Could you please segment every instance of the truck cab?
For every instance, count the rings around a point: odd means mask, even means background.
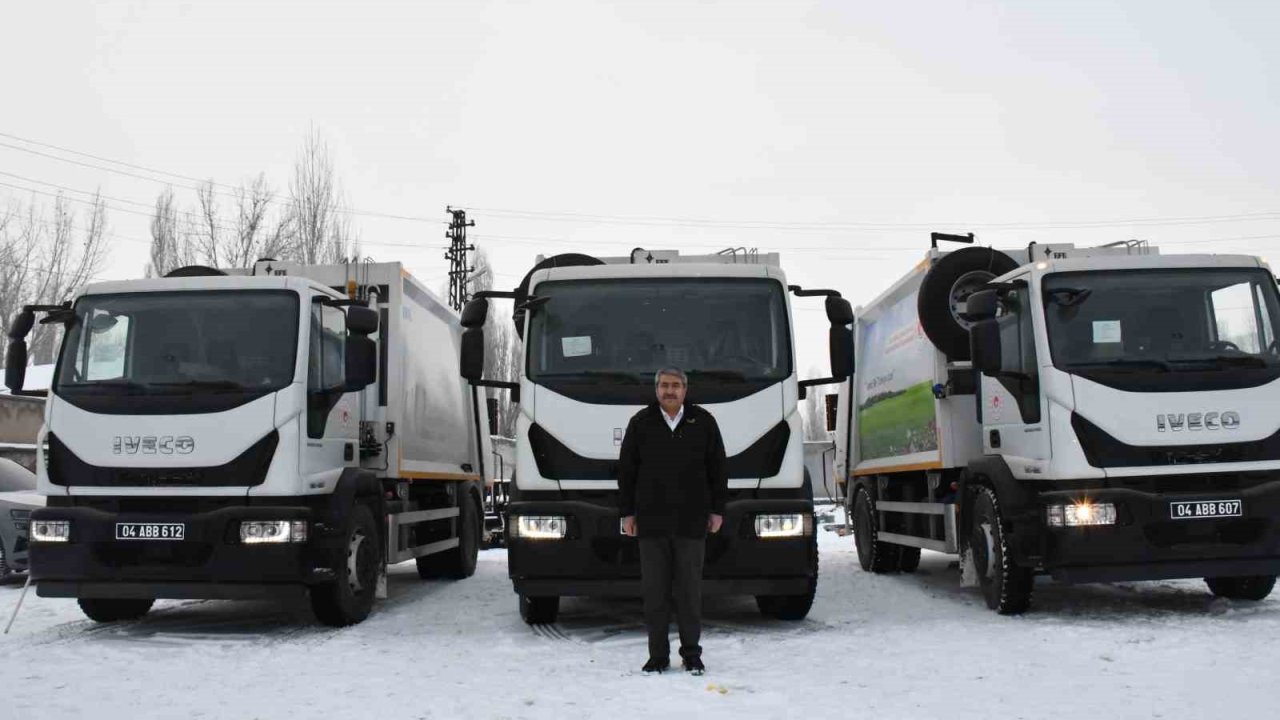
[[[677,253],[638,250],[628,258],[549,258],[533,270],[514,294],[517,327],[524,337],[516,444],[516,471],[507,512],[509,568],[524,618],[530,622],[553,622],[562,596],[640,596],[640,575],[636,540],[620,534],[617,473],[618,455],[630,418],[655,400],[654,375],[661,367],[676,366],[689,374],[688,402],[705,407],[717,421],[726,447],[730,497],[721,531],[707,539],[705,592],[755,595],[763,613],[780,617],[804,617],[812,601],[817,575],[812,484],[804,469],[803,438],[798,402],[808,386],[825,381],[801,381],[796,374],[790,302],[791,289],[774,255],[681,256]],[[829,291],[812,291],[828,297],[850,315],[848,304]],[[473,327],[488,301],[490,295],[475,300]],[[464,372],[478,361],[463,357]]]

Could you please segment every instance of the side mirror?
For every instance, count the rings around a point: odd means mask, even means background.
[[[480,382],[483,378],[483,374],[485,355],[485,335],[482,327],[469,327],[463,331],[461,340],[460,359],[460,375],[473,384]]]
[[[994,318],[997,314],[999,303],[999,291],[994,289],[978,291],[968,296],[965,309],[962,314],[967,319],[975,322]]]
[[[376,343],[366,335],[348,335],[345,346],[345,363],[346,375],[344,392],[357,392],[374,383],[377,378],[377,350]]]
[[[489,302],[487,298],[476,298],[471,300],[464,306],[461,316],[461,325],[465,328],[480,328],[484,326],[486,322],[489,309]]]
[[[28,354],[27,345],[24,339],[11,339],[6,349],[5,366],[5,384],[11,393],[17,394],[23,391],[28,360]]]
[[[855,361],[853,347],[853,335],[852,330],[844,325],[833,325],[829,331],[831,373],[833,378],[843,381],[853,374],[855,366]]]
[[[977,323],[970,328],[970,339],[972,366],[983,374],[992,377],[998,377],[1002,371],[1002,350],[998,323],[991,318]]]
[[[367,336],[377,331],[379,327],[379,315],[377,311],[371,308],[357,305],[348,307],[346,311],[346,327],[348,332],[361,336]]]
[[[826,429],[829,433],[837,431],[838,414],[838,394],[829,394],[825,396],[825,419]]]
[[[851,324],[854,320],[854,314],[851,305],[848,300],[842,297],[828,296],[825,300],[825,308],[828,320],[833,325],[843,326]]]

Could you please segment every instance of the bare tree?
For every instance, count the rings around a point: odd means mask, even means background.
[[[221,228],[219,222],[219,209],[213,183],[211,180],[202,184],[197,191],[198,208],[192,237],[195,242],[195,248],[210,267],[219,267],[219,252],[221,244]]]
[[[234,232],[226,235],[222,251],[222,258],[227,267],[248,267],[261,256],[261,251],[269,234],[267,212],[274,199],[274,192],[268,185],[264,175],[260,173],[250,185],[241,185],[236,192],[236,216]]]
[[[805,400],[803,401],[802,418],[805,430],[805,440],[830,440],[831,436],[826,429],[825,400],[826,392],[821,388],[810,388]],[[815,377],[820,373],[817,368],[811,368],[809,375]]]
[[[56,304],[70,299],[81,291],[100,269],[106,253],[106,211],[101,196],[95,196],[88,211],[78,220],[69,200],[59,195],[46,217],[45,211],[33,201],[24,208],[10,208],[0,226],[0,258],[4,261],[0,271],[0,311],[6,336],[13,315],[25,304]],[[30,338],[30,356],[37,365],[52,362],[61,326],[39,324]]]
[[[520,376],[519,341],[509,313],[492,308],[486,321],[485,332],[485,358],[484,377],[501,380],[518,381]],[[514,437],[518,412],[516,405],[511,402],[510,393],[502,390],[491,390],[498,403],[497,431],[499,436]],[[476,251],[469,289],[472,293],[492,289],[494,275],[487,253],[482,249]]]
[[[152,240],[149,261],[145,269],[145,277],[161,277],[170,271],[180,266],[184,254],[181,246],[183,239],[179,233],[179,217],[173,187],[167,187],[157,198],[150,226]]]
[[[305,141],[295,162],[293,178],[290,185],[290,205],[295,241],[292,254],[295,259],[308,264],[339,262],[348,257],[352,240],[350,225],[343,219],[342,194],[337,182],[328,144],[313,131]]]

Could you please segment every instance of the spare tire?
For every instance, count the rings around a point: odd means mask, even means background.
[[[930,267],[923,280],[918,295],[918,316],[923,330],[933,345],[954,361],[970,360],[969,329],[972,324],[960,316],[959,309],[970,294],[980,289],[990,281],[1017,268],[1019,264],[1005,253],[986,247],[968,247],[942,256]]]
[[[604,261],[592,256],[578,253],[566,253],[549,257],[536,264],[524,277],[515,291],[513,319],[518,336],[523,340],[525,310],[520,308],[528,299],[529,287],[532,275],[539,270],[556,267],[604,265]]]

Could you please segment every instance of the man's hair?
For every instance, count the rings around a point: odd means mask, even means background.
[[[688,380],[684,371],[679,368],[673,367],[664,367],[656,372],[654,378],[655,387],[659,384],[661,376],[665,375],[679,378],[684,386],[688,386]]]

